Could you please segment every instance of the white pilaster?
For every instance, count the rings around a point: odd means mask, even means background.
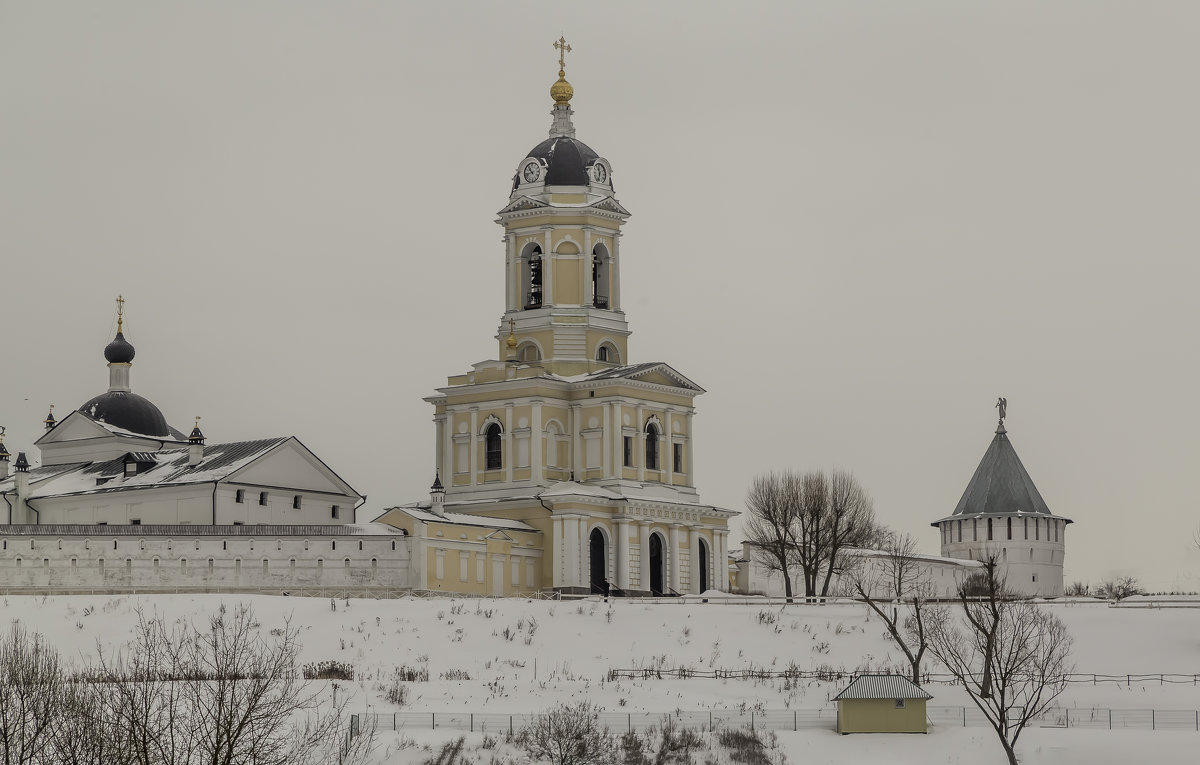
[[[685,463],[684,468],[687,479],[687,485],[694,488],[696,484],[696,473],[693,458],[693,445],[694,441],[693,430],[693,419],[694,413],[690,410],[686,416],[686,420]]]
[[[468,462],[470,466],[470,485],[475,486],[478,482],[477,477],[478,461],[477,457],[478,427],[478,407],[472,407],[470,411],[470,452],[468,456]]]
[[[680,539],[683,528],[682,524],[671,524],[669,549],[666,561],[669,575],[668,587],[679,593],[680,583],[681,556],[680,551]]]
[[[646,454],[645,447],[644,409],[640,405],[636,408],[635,437],[635,461],[638,465],[637,472],[637,478],[639,482],[644,482],[646,466],[645,461]]]
[[[615,562],[617,587],[624,591],[629,588],[629,527],[626,518],[617,518],[615,524],[616,534],[615,547]]]
[[[511,484],[513,480],[513,471],[515,459],[515,445],[512,432],[513,414],[513,404],[509,401],[505,406],[504,432],[503,435],[504,442],[503,459],[503,463],[505,470],[505,482]]]
[[[575,480],[582,480],[585,468],[584,463],[584,449],[582,445],[582,437],[580,432],[582,428],[581,419],[580,405],[572,404],[569,410],[570,414],[571,450],[570,459]]]
[[[672,412],[669,408],[664,415],[664,430],[661,448],[663,452],[660,456],[660,464],[666,475],[665,482],[668,486],[673,484],[674,452],[673,454],[674,447],[672,425]]]
[[[545,440],[543,435],[542,412],[542,401],[536,400],[531,403],[531,437],[530,441],[531,455],[531,480],[534,485],[541,485],[543,480],[543,448]]]
[[[564,538],[565,530],[562,516],[552,516],[552,543],[553,569],[550,586],[557,587],[565,586],[565,573],[566,569],[565,562]]]
[[[613,477],[612,464],[611,433],[612,429],[611,416],[611,406],[606,404],[602,408],[602,444],[601,448],[602,454],[602,476],[609,478]]]
[[[543,307],[548,307],[554,304],[553,286],[554,280],[554,258],[552,252],[552,229],[548,227],[544,230],[543,283]]]
[[[651,521],[638,521],[639,541],[639,552],[640,556],[638,589],[649,592],[650,588],[650,550],[649,546],[651,526]]]
[[[617,478],[623,478],[623,433],[621,404],[618,400],[611,403],[612,409],[612,452],[613,476]]]
[[[441,475],[446,476],[446,485],[452,485],[452,476],[445,470],[443,461],[446,453],[446,449],[445,445],[447,440],[446,427],[447,416],[444,414],[440,415],[436,415],[433,419],[435,426],[435,470]]]

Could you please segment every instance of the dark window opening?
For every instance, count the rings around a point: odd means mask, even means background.
[[[678,443],[673,445],[673,472],[680,473],[684,472],[683,465],[683,445]]]
[[[609,348],[605,345],[601,345],[597,351],[597,360],[603,362],[609,361]]]
[[[1011,517],[1007,519],[1007,539],[1011,541],[1013,537],[1012,534],[1012,519]]]
[[[259,505],[264,506],[268,505],[268,492],[260,492],[259,499]]]
[[[499,470],[502,466],[501,429],[497,423],[491,423],[485,431],[485,470]]]
[[[244,499],[245,491],[242,489],[237,489],[235,495],[235,503],[244,503]]]
[[[993,519],[988,517],[987,522],[987,540],[992,542],[993,538]]]
[[[337,505],[332,505],[331,510],[331,517],[338,520],[340,512],[340,507]]]
[[[645,435],[645,468],[649,470],[659,470],[659,432],[657,427],[654,423],[650,423],[646,426]]]
[[[293,509],[297,509],[297,510],[302,508],[302,495],[295,495],[293,499]]]
[[[528,278],[526,289],[525,309],[535,309],[542,307],[543,278],[541,249],[536,247],[528,257]]]
[[[130,525],[141,525],[141,519],[130,519]]]
[[[626,467],[633,467],[633,436],[624,436],[623,441],[623,465]]]

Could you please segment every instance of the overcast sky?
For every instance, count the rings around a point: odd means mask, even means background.
[[[495,352],[494,332],[503,309],[503,248],[493,214],[505,204],[515,166],[547,133],[558,36],[567,36],[578,137],[612,162],[618,199],[633,213],[621,248],[631,361],[664,360],[709,390],[697,400],[696,472],[704,501],[739,510],[751,477],[770,468],[850,468],[872,493],[880,519],[939,550],[933,521],[951,512],[991,440],[997,395],[1009,399],[1009,436],[1053,512],[1076,520],[1067,535],[1066,581],[1133,573],[1154,589],[1200,589],[1197,498],[1197,266],[1199,4],[1148,2],[563,2],[69,2],[0,0],[0,252],[5,336],[0,411],[10,451],[29,450],[50,402],[61,416],[107,388],[102,349],[115,332],[114,297],[127,297],[128,336],[138,349],[131,382],[183,430],[198,413],[211,442],[295,434],[369,499],[361,518],[426,495],[434,464],[432,409],[420,398]]]

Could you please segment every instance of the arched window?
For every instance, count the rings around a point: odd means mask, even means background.
[[[645,469],[650,470],[659,470],[659,440],[660,432],[656,422],[652,421],[647,423],[645,431]]]
[[[529,362],[539,361],[541,358],[541,354],[537,344],[530,342],[525,342],[518,346],[517,353],[518,361]]]
[[[603,342],[597,348],[596,359],[599,361],[620,364],[620,358],[616,348],[610,342]]]
[[[535,245],[528,249],[523,257],[523,308],[527,310],[542,307],[543,275],[542,251],[540,246]]]
[[[592,257],[593,306],[597,308],[606,309],[610,308],[610,260],[605,246],[601,244],[594,247]]]
[[[500,425],[496,423],[490,423],[485,430],[485,470],[498,470],[502,468],[501,430]]]

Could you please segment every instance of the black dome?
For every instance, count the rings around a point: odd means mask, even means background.
[[[122,332],[118,331],[114,340],[107,345],[104,350],[104,356],[109,363],[131,363],[135,355],[135,350],[133,346],[125,340]]]
[[[161,412],[150,400],[139,395],[127,392],[108,392],[92,398],[77,410],[95,420],[120,429],[143,435],[158,437],[175,437]]]
[[[544,160],[548,166],[544,184],[555,185],[587,186],[591,182],[586,170],[600,157],[597,153],[580,141],[564,136],[560,136],[547,139],[532,149],[527,156]]]

